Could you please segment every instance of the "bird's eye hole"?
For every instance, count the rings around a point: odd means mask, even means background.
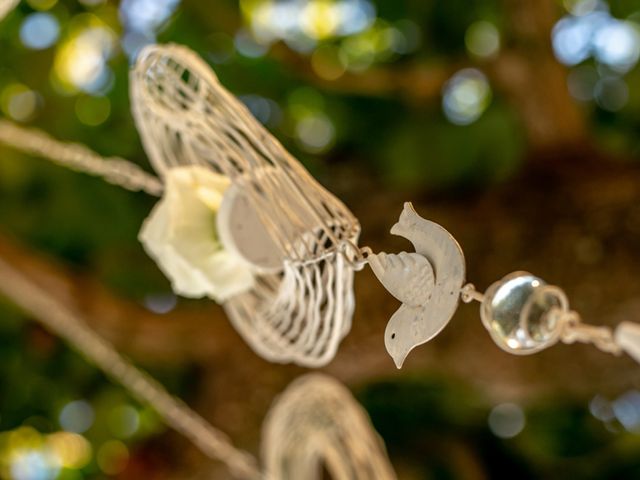
[[[391,339],[395,339],[396,334],[394,333],[392,333],[391,338]]]

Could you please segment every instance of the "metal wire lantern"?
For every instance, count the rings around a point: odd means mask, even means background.
[[[219,234],[225,247],[233,250],[252,265],[256,273],[254,289],[227,300],[223,305],[233,325],[256,352],[268,360],[276,362],[292,362],[311,367],[324,365],[332,359],[340,341],[350,329],[354,307],[353,288],[353,271],[361,254],[356,245],[360,231],[358,220],[340,201],[316,182],[310,175],[251,114],[244,105],[224,88],[208,65],[190,49],[176,45],[155,45],[143,49],[131,74],[131,95],[134,118],[153,167],[161,177],[175,166],[201,165],[229,178],[233,184],[225,194],[217,219]]]

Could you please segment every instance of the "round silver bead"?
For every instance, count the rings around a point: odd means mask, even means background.
[[[483,323],[498,346],[513,354],[529,354],[537,352],[556,343],[559,337],[561,325],[559,312],[568,310],[567,298],[559,288],[548,285],[541,279],[527,272],[514,272],[490,286],[486,293],[481,306],[481,316]]]

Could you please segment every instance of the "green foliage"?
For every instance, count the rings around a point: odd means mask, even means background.
[[[591,415],[585,405],[577,405],[573,401],[556,398],[524,408],[526,423],[524,429],[514,438],[498,438],[491,430],[487,422],[491,406],[480,393],[454,381],[415,376],[410,378],[381,381],[365,386],[357,396],[369,413],[376,428],[386,442],[391,455],[396,458],[399,468],[418,473],[417,478],[450,479],[465,478],[470,471],[482,472],[488,478],[598,479],[603,478],[634,478],[640,470],[640,460],[637,456],[640,440],[637,435],[617,432],[620,427],[613,424],[606,426]]]

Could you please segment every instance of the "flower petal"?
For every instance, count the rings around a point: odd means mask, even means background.
[[[235,254],[225,250],[217,237],[215,217],[226,189],[230,184],[228,179],[201,166],[176,167],[167,173],[164,196],[154,208],[143,224],[139,238],[149,255],[154,258],[163,272],[171,281],[175,292],[186,297],[201,297],[206,295],[219,302],[250,289],[253,284],[254,276],[251,266]]]

